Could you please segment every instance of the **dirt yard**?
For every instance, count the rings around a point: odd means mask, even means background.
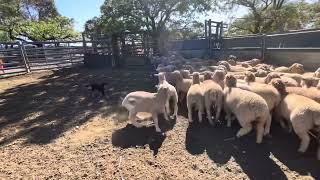
[[[151,76],[152,72],[137,70],[124,71],[98,70],[88,70],[81,68],[74,68],[54,71],[46,71],[0,80],[0,179],[147,179],[256,179],[261,180],[280,179],[320,179],[320,161],[316,161],[316,142],[312,142],[308,152],[304,156],[296,153],[299,141],[295,135],[290,134],[279,128],[278,124],[274,123],[271,130],[272,137],[265,138],[261,145],[255,145],[255,132],[239,139],[233,139],[239,127],[236,122],[232,128],[226,128],[225,123],[212,128],[206,123],[189,125],[186,118],[186,106],[180,106],[180,115],[177,119],[170,122],[160,119],[160,127],[165,130],[165,134],[156,134],[153,126],[137,129],[129,125],[123,119],[125,112],[119,108],[120,101],[128,92],[138,90],[155,91],[156,80]],[[92,97],[85,86],[91,82],[108,82],[105,98]]]

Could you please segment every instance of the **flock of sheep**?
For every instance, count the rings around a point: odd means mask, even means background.
[[[134,126],[141,127],[137,120],[136,113],[143,112],[151,113],[154,121],[156,131],[161,132],[158,123],[158,114],[163,113],[166,120],[168,120],[171,113],[169,102],[173,101],[174,107],[172,118],[176,117],[178,112],[178,101],[181,102],[186,98],[189,123],[193,122],[192,113],[195,108],[198,112],[198,119],[201,124],[205,113],[209,122],[212,126],[221,119],[221,111],[225,112],[224,118],[227,122],[227,126],[231,127],[232,121],[237,120],[242,127],[235,136],[240,137],[246,135],[254,128],[257,130],[256,143],[261,143],[264,137],[270,133],[271,120],[278,121],[281,126],[291,132],[293,130],[297,134],[301,141],[298,151],[304,153],[308,148],[311,136],[315,137],[319,142],[320,128],[320,89],[319,91],[320,67],[315,73],[305,73],[303,65],[296,63],[289,67],[275,67],[264,63],[258,59],[253,59],[249,61],[237,61],[236,57],[230,56],[228,60],[217,62],[215,66],[212,62],[195,61],[187,62],[180,56],[174,55],[166,59],[155,58],[154,62],[159,64],[157,68],[159,83],[157,93],[152,93],[141,91],[133,92],[128,94],[121,104],[129,111],[129,119]],[[320,142],[316,158],[320,159]]]

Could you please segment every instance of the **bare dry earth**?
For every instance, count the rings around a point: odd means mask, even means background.
[[[125,116],[125,112],[119,108],[119,104],[126,93],[136,90],[156,91],[154,87],[156,80],[151,76],[152,72],[139,70],[89,70],[82,68],[76,68],[52,71],[44,71],[16,77],[0,80],[0,179],[7,179],[123,179],[260,179],[320,179],[320,162],[315,160],[316,143],[312,142],[310,149],[304,156],[296,153],[299,141],[295,135],[286,133],[274,123],[272,129],[272,137],[264,139],[263,145],[255,145],[255,132],[240,139],[233,139],[239,127],[236,123],[230,130],[223,124],[211,128],[207,123],[189,125],[186,118],[186,109],[184,105],[180,106],[180,115],[177,120],[166,122],[161,118],[161,128],[166,131],[165,135],[155,133],[152,125],[139,129],[133,127],[123,120]],[[103,82],[108,82],[107,94],[105,98],[93,98],[84,86],[90,82]]]

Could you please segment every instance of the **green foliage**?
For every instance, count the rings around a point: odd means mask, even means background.
[[[269,5],[261,3],[266,1],[259,0],[255,2],[261,2],[254,5],[249,3],[250,5],[243,3],[250,0],[237,0],[239,6],[244,6],[249,8],[249,13],[245,15],[241,18],[235,20],[231,25],[228,32],[228,35],[237,35],[254,34],[263,33],[282,32],[290,30],[294,30],[306,28],[314,28],[319,27],[320,23],[319,14],[320,7],[319,3],[311,4],[303,0],[290,2],[284,1],[281,3],[282,0],[275,3],[273,2],[276,5]]]
[[[0,31],[6,32],[9,36],[9,40],[23,40],[28,39],[34,41],[56,40],[67,39],[77,37],[76,33],[73,29],[73,22],[72,20],[62,16],[60,16],[55,6],[54,0],[0,0]]]
[[[91,33],[102,33],[109,35],[113,33],[117,33],[125,31],[147,30],[156,36],[165,31],[169,23],[174,24],[175,19],[182,19],[190,16],[196,12],[202,12],[206,11],[211,10],[213,6],[214,0],[189,0],[185,1],[177,0],[106,0],[102,6],[101,9],[102,14],[100,18],[96,18],[91,20],[87,22],[86,27],[86,32]]]
[[[72,24],[72,20],[62,16],[57,17],[46,20],[32,21],[25,22],[24,25],[19,28],[18,34],[23,35],[27,37],[32,40],[36,41],[57,40],[70,39],[78,37],[78,35],[73,29]]]
[[[2,31],[0,31],[0,42],[6,42],[10,41],[10,40],[6,32]]]

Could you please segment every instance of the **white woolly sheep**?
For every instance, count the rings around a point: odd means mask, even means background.
[[[245,81],[247,82],[247,84],[249,85],[244,88],[239,87],[239,88],[253,92],[259,95],[267,102],[270,113],[271,114],[275,107],[280,103],[281,99],[281,97],[277,89],[272,86],[272,85],[257,83],[253,82],[255,81],[255,76],[251,73],[250,72],[246,73]]]
[[[192,117],[192,112],[194,106],[198,111],[198,114],[199,122],[202,122],[202,116],[204,109],[204,103],[203,92],[202,88],[200,84],[200,80],[199,73],[195,72],[194,74],[193,72],[193,83],[189,89],[189,90],[187,94],[187,102],[188,114],[188,118],[190,123],[193,122]]]
[[[174,111],[173,116],[176,117],[177,117],[178,109],[178,95],[176,90],[175,87],[170,84],[166,81],[165,76],[163,73],[160,73],[157,75],[159,80],[159,85],[162,85],[162,87],[167,87],[168,89],[168,96],[166,104],[166,110],[167,114],[171,114],[170,107],[170,99],[174,100],[173,101],[174,107]]]
[[[213,78],[213,81],[220,85],[223,90],[224,86],[224,80],[226,73],[225,71],[218,70],[214,72],[213,76],[212,80]]]
[[[229,71],[231,70],[231,65],[226,61],[219,61],[217,64],[218,66],[222,65],[220,66],[225,66],[228,72]]]
[[[180,98],[179,99],[180,103],[181,102],[183,101],[185,97],[188,92],[189,89],[193,82],[192,79],[184,79],[179,71],[174,71],[173,73],[175,77],[175,87],[178,94]]]
[[[284,66],[276,68],[274,71],[276,72],[291,73],[303,74],[305,72],[304,69],[303,65],[298,63],[295,63],[292,65],[288,68],[289,67],[284,67]]]
[[[240,89],[235,87],[237,82],[236,78],[231,75],[227,75],[225,79],[225,83],[226,87],[224,90],[224,101],[225,109],[227,116],[228,126],[232,125],[231,124],[231,112],[235,115],[239,122],[242,128],[237,132],[237,137],[240,137],[249,133],[252,129],[252,122],[257,122],[257,137],[256,142],[261,144],[264,135],[269,134],[271,122],[271,118],[269,112],[268,106],[265,100],[260,96],[252,92]]]
[[[295,133],[298,135],[301,140],[300,146],[298,152],[304,153],[307,149],[309,145],[310,139],[308,132],[317,126],[320,126],[320,104],[316,102],[309,98],[299,95],[295,94],[291,94],[287,92],[284,84],[280,79],[271,80],[271,84],[281,93],[282,99],[281,103],[279,105],[277,112],[279,117],[283,118],[291,124]]]
[[[288,88],[289,87],[298,87],[300,84],[295,80],[291,78],[283,76],[281,76],[277,73],[271,72],[273,73],[269,73],[265,79],[265,83],[268,84],[270,83],[272,79],[274,79],[278,78],[282,80]]]
[[[210,124],[214,126],[214,122],[212,120],[211,106],[215,111],[215,121],[219,121],[221,111],[223,103],[223,91],[220,85],[211,80],[212,77],[210,72],[206,72],[206,73],[204,76],[206,80],[201,84],[202,90],[203,90],[204,100],[206,110],[208,119]]]
[[[168,88],[164,86],[160,85],[158,89],[157,93],[153,93],[142,91],[138,91],[129,93],[124,99],[122,103],[122,106],[126,108],[129,112],[129,119],[133,125],[139,128],[141,125],[137,123],[136,118],[137,113],[140,112],[144,112],[151,113],[155,124],[155,128],[157,132],[161,132],[161,129],[159,128],[158,119],[158,115],[159,113],[163,113],[166,120],[169,120],[165,110],[165,105],[167,101],[168,95]]]
[[[317,88],[313,87],[308,88],[296,87],[287,87],[286,90],[288,93],[295,94],[307,97],[319,103],[320,103],[320,92]]]

